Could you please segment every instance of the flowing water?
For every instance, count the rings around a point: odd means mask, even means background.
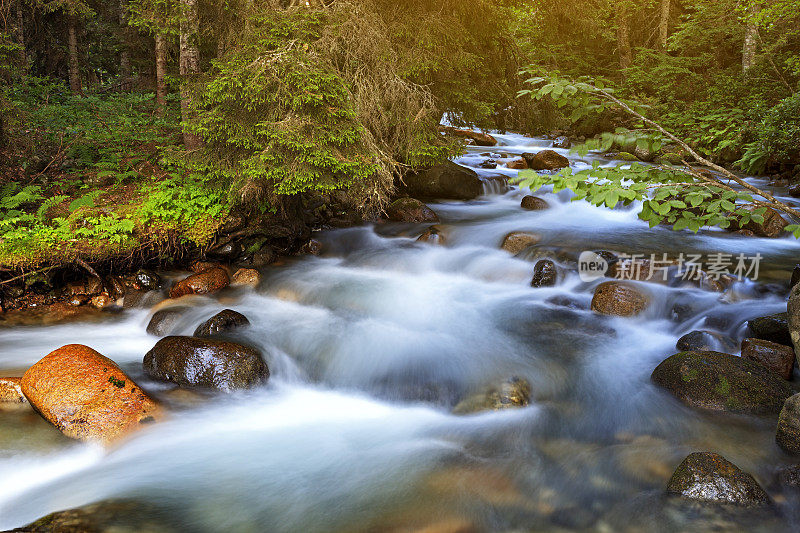
[[[0,529],[18,527],[50,512],[108,499],[132,499],[173,530],[203,532],[424,531],[791,531],[800,526],[800,501],[774,492],[778,506],[768,512],[692,506],[666,497],[663,490],[674,468],[691,451],[717,451],[770,487],[776,469],[790,460],[774,445],[774,419],[706,414],[685,407],[649,382],[653,367],[674,352],[677,338],[694,329],[716,330],[736,345],[745,334],[747,319],[785,310],[788,278],[799,247],[793,239],[744,238],[716,230],[694,234],[647,227],[632,208],[605,209],[571,201],[568,193],[537,192],[552,205],[547,211],[524,211],[518,205],[527,191],[487,182],[487,195],[474,201],[430,204],[440,217],[445,246],[415,242],[425,225],[380,224],[320,233],[325,252],[266,270],[259,289],[229,289],[211,297],[196,297],[173,334],[190,334],[199,322],[227,307],[245,314],[252,324],[239,338],[262,349],[272,374],[268,387],[246,392],[176,403],[166,386],[148,380],[141,371],[142,356],[158,340],[144,332],[152,310],[133,309],[100,321],[0,330],[0,374],[17,374],[52,350],[67,343],[86,343],[117,362],[149,392],[177,406],[171,420],[152,426],[110,452],[66,440],[32,413],[0,413]],[[759,282],[738,282],[722,294],[683,284],[642,283],[654,303],[636,318],[605,317],[587,310],[597,281],[581,282],[574,262],[581,251],[601,249],[629,253],[761,253]],[[458,400],[515,375],[530,381],[530,406],[458,417],[450,412]],[[554,257],[563,270],[556,288],[530,288],[533,258]],[[503,236],[512,231],[534,231],[543,237],[538,246],[515,257],[499,249]],[[498,134],[500,145],[489,151],[516,154],[547,149],[550,141]],[[472,148],[459,162],[475,167],[486,158],[484,148]],[[587,168],[593,156],[581,160],[563,150],[575,169]],[[480,173],[517,175],[504,168]]]

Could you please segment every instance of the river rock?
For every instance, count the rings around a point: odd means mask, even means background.
[[[651,378],[654,383],[666,389],[688,406],[714,411],[724,411],[737,413],[767,415],[776,414],[781,410],[784,400],[796,392],[787,382],[759,364],[740,357],[713,351],[690,351],[675,354],[660,363],[652,373]]]
[[[633,285],[617,281],[608,281],[600,284],[595,290],[591,305],[591,309],[602,314],[620,316],[632,316],[637,315],[645,310],[649,302],[649,297]]]
[[[437,226],[431,226],[421,235],[417,239],[418,242],[423,242],[436,245],[444,245],[446,242],[446,238],[441,228]]]
[[[795,355],[800,354],[800,283],[791,289],[787,305],[786,324],[786,328],[789,333],[789,340],[794,349]],[[775,329],[779,324],[772,324]],[[776,341],[780,342],[776,339],[767,339]]]
[[[722,347],[722,343],[716,335],[707,331],[693,331],[681,337],[676,344],[676,348],[680,351],[719,351]]]
[[[493,146],[497,145],[497,140],[487,133],[464,129],[461,129],[448,126],[440,126],[440,131],[453,136],[469,139],[477,146]]]
[[[247,286],[254,287],[258,286],[261,280],[261,275],[258,270],[249,268],[239,268],[233,275],[231,279],[231,286]]]
[[[488,160],[485,160],[479,164],[479,168],[483,169],[492,170],[497,168],[497,163],[495,160],[491,159],[486,159]]]
[[[412,198],[402,198],[395,201],[386,208],[386,212],[389,219],[394,221],[403,222],[421,223],[430,222],[438,222],[439,218],[433,210],[419,200]]]
[[[322,242],[316,239],[311,238],[300,249],[300,254],[314,255],[318,255],[322,252],[323,246]]]
[[[14,533],[131,533],[135,532],[158,533],[178,533],[181,528],[165,523],[172,520],[172,517],[166,518],[167,513],[146,502],[130,500],[105,500],[82,507],[55,512],[45,516],[28,525],[13,530]]]
[[[747,338],[742,341],[741,346],[741,356],[745,359],[753,361],[763,366],[782,378],[786,380],[791,380],[795,357],[793,349],[787,346],[769,341],[753,338]]]
[[[227,332],[250,325],[249,320],[242,314],[230,309],[225,309],[210,318],[198,326],[194,333],[195,337],[207,337]]]
[[[529,168],[536,170],[554,170],[569,167],[569,160],[562,155],[552,150],[544,150],[537,153],[527,153],[523,154]]]
[[[571,142],[569,138],[565,136],[559,136],[553,141],[552,146],[554,148],[567,149],[571,147]]]
[[[218,262],[214,261],[199,260],[194,262],[190,265],[189,270],[195,273],[201,273],[212,269],[219,268],[224,269],[230,276],[230,271],[229,267]]]
[[[241,255],[242,251],[241,245],[236,242],[227,242],[208,251],[208,256],[214,258],[227,262],[231,262]]]
[[[537,234],[529,232],[520,232],[513,232],[506,235],[502,243],[501,248],[515,255],[529,247],[541,242],[541,236]]]
[[[790,333],[789,318],[788,313],[778,313],[771,315],[755,318],[748,321],[748,326],[752,337],[790,346],[792,346],[792,337]],[[799,313],[797,326],[800,330],[800,315]],[[789,308],[793,305],[790,297],[789,304]],[[797,309],[800,314],[800,304]]]
[[[669,481],[667,488],[668,493],[681,496],[685,498],[707,502],[732,504],[746,506],[767,505],[771,503],[769,496],[751,475],[742,471],[735,465],[716,453],[706,452],[697,452],[689,455],[678,467]]]
[[[513,407],[527,406],[530,402],[531,388],[529,382],[523,378],[513,377],[503,382],[498,386],[492,386],[458,403],[453,410],[453,414],[469,414],[483,411],[498,410]]]
[[[156,311],[152,316],[146,328],[147,333],[157,336],[163,336],[172,333],[180,321],[184,314],[189,308],[185,306],[173,306]]]
[[[135,289],[145,291],[153,291],[158,290],[161,286],[161,278],[152,271],[144,269],[140,269],[133,275],[133,284]]]
[[[786,400],[780,412],[776,434],[776,441],[780,447],[790,454],[800,455],[800,394],[795,394]]]
[[[178,298],[186,295],[195,294],[206,294],[215,292],[228,286],[230,280],[228,272],[224,269],[219,267],[215,267],[192,275],[177,283],[170,291],[170,298]]]
[[[557,281],[558,274],[556,266],[554,262],[550,260],[545,259],[539,261],[535,264],[533,277],[530,285],[537,288],[554,286]]]
[[[429,169],[414,173],[410,173],[404,176],[405,190],[410,196],[422,198],[436,198],[462,200],[471,200],[483,194],[483,184],[477,173],[473,170],[456,164],[450,161],[446,161]]]
[[[768,207],[763,216],[764,220],[761,224],[751,219],[748,223],[741,225],[737,221],[733,221],[727,230],[738,233],[743,232],[751,232],[756,236],[772,238],[780,236],[784,233],[784,229],[788,224],[778,211]]]
[[[226,341],[183,336],[169,336],[160,340],[144,357],[143,366],[146,373],[153,378],[170,381],[182,386],[197,386],[229,391],[236,389],[247,389],[264,383],[269,378],[269,370],[260,353],[252,348]]]
[[[161,417],[161,411],[158,405],[112,361],[89,347],[77,344],[70,344],[53,351],[28,369],[21,379],[21,390],[34,408],[47,420],[68,436],[75,439],[110,444],[145,424],[152,422]]]
[[[527,161],[523,158],[517,158],[506,162],[506,167],[510,169],[519,170],[524,170],[528,168]]]
[[[15,408],[27,404],[28,402],[22,391],[21,384],[21,378],[15,377],[6,377],[4,378],[0,378],[0,410],[7,408]]]
[[[262,268],[273,263],[278,259],[278,255],[272,247],[268,245],[266,245],[254,253],[251,262],[253,267]]]
[[[532,195],[528,195],[522,198],[521,205],[522,208],[528,210],[544,210],[550,207],[547,201],[541,198]]]

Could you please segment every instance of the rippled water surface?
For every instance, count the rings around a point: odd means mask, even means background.
[[[433,203],[447,244],[439,246],[415,242],[425,225],[387,224],[323,232],[318,237],[325,245],[323,254],[265,270],[262,285],[256,290],[229,289],[209,298],[197,298],[173,333],[190,335],[198,323],[227,307],[245,314],[253,325],[239,339],[263,349],[272,374],[268,387],[243,393],[178,402],[171,420],[155,425],[110,452],[68,441],[32,413],[0,413],[0,529],[20,526],[50,512],[112,498],[130,498],[151,504],[182,531],[414,531],[433,526],[432,531],[673,531],[797,530],[799,503],[781,499],[777,512],[707,509],[665,499],[662,493],[675,466],[691,451],[717,451],[770,487],[775,469],[788,461],[774,443],[774,420],[703,414],[684,407],[648,381],[654,367],[673,352],[677,338],[696,328],[717,330],[737,346],[751,318],[785,310],[786,285],[799,248],[793,239],[743,238],[714,230],[696,235],[660,228],[649,230],[630,208],[608,210],[540,190],[552,209],[526,212],[518,206],[526,191],[494,187],[477,201]],[[693,287],[642,283],[654,303],[637,318],[608,318],[587,310],[596,282],[581,282],[574,263],[580,251],[601,249],[630,253],[761,253],[761,283],[739,282],[722,294]],[[18,373],[55,348],[68,343],[85,343],[116,361],[148,391],[170,402],[170,391],[142,376],[141,359],[157,340],[144,332],[151,310],[127,310],[104,321],[0,330],[0,373]],[[464,416],[450,414],[457,401],[515,375],[529,380],[532,392],[529,407]],[[546,149],[549,141],[500,134],[501,147],[472,149],[459,162],[477,167],[485,151],[515,154]],[[564,272],[556,288],[530,288],[534,258],[554,257]],[[532,231],[543,236],[538,246],[515,257],[500,249],[502,238],[511,231]],[[591,164],[569,155],[576,171]],[[480,173],[516,175],[515,170],[499,169]]]

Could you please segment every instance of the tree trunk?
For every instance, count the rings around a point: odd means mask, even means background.
[[[659,33],[659,45],[662,50],[666,50],[667,46],[668,32],[670,14],[671,0],[660,0],[660,4]]]
[[[22,0],[17,0],[14,4],[14,11],[11,15],[13,22],[13,39],[20,48],[18,53],[19,55],[20,71],[23,77],[27,72],[27,56],[24,35],[24,22],[22,6]]]
[[[187,131],[186,123],[192,118],[191,103],[191,93],[189,89],[189,83],[199,71],[199,24],[197,0],[181,0],[182,13],[180,27],[180,57],[179,61],[181,81],[181,113],[184,124],[184,145],[187,150],[194,150],[202,145],[202,139],[198,136]]]
[[[158,116],[163,116],[165,111],[167,94],[166,73],[167,51],[167,43],[163,33],[155,33],[155,50],[156,72],[156,112]]]
[[[632,56],[629,31],[629,21],[627,0],[617,0],[616,5],[617,31],[617,44],[619,55],[620,68],[624,69],[630,67],[632,60]]]
[[[745,30],[745,35],[742,56],[742,69],[745,75],[748,71],[754,65],[757,48],[757,42],[758,30],[757,25],[753,22],[748,21]]]
[[[79,95],[82,91],[79,67],[77,33],[77,24],[76,17],[72,15],[67,15],[68,21],[68,43],[69,65],[69,82],[72,93]]]
[[[124,83],[130,80],[132,72],[130,59],[131,29],[128,24],[128,0],[119,0],[119,23],[121,31],[121,46],[119,70],[120,81]]]

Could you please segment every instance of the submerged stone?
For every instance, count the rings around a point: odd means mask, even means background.
[[[742,471],[735,465],[716,453],[706,452],[697,452],[689,455],[678,467],[669,481],[667,488],[668,493],[694,500],[706,502],[732,504],[746,506],[769,505],[771,501],[768,495],[751,475]]]

